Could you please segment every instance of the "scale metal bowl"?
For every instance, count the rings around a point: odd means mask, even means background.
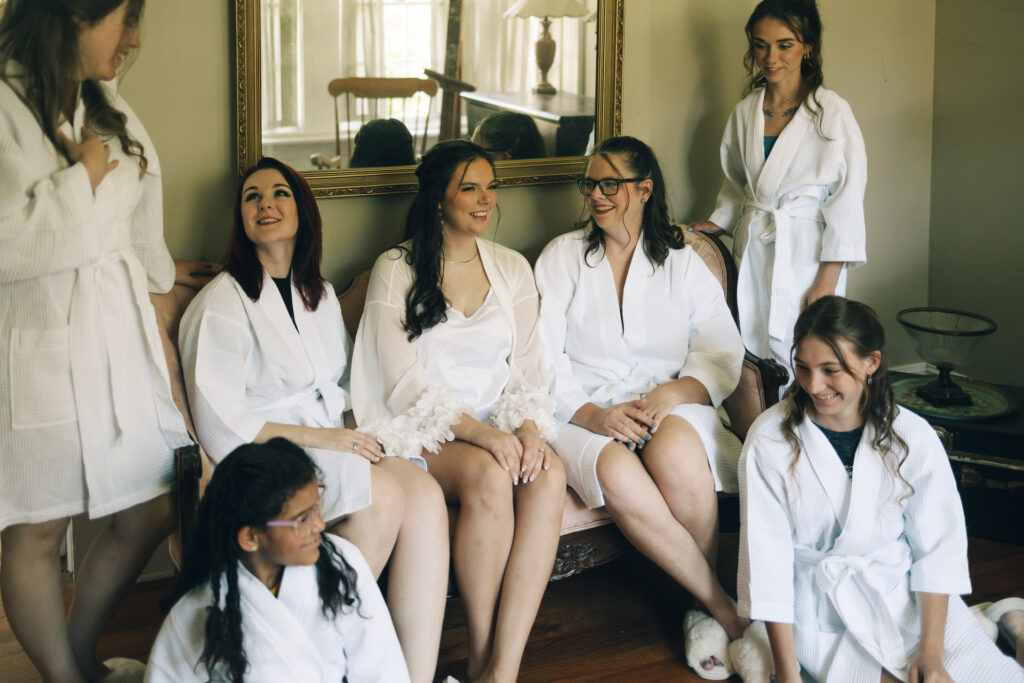
[[[949,377],[954,367],[969,363],[979,340],[997,330],[997,324],[987,317],[960,310],[935,307],[917,307],[902,310],[897,315],[897,319],[913,338],[918,355],[925,361],[934,365],[940,373],[936,379],[916,388],[916,394],[935,406],[968,406],[973,403],[971,395]]]

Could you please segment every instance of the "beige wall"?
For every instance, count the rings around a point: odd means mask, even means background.
[[[1024,206],[1024,116],[1024,68],[1019,45],[1019,32],[1024,23],[1024,4],[1017,0],[987,0],[969,3],[953,0],[938,0],[936,21],[933,191],[929,292],[929,304],[962,309],[987,315],[999,324],[998,332],[980,343],[975,360],[964,370],[970,375],[987,381],[1018,385],[1024,384],[1024,357],[1019,350],[1024,339]]]
[[[894,361],[909,362],[915,358],[903,333],[895,329],[894,314],[899,308],[926,303],[927,289],[935,0],[867,1],[820,0],[825,28],[826,83],[848,99],[861,125],[868,148],[869,176],[867,206],[869,263],[851,274],[850,293],[875,305],[892,329]],[[202,0],[150,1],[144,48],[122,91],[146,124],[163,161],[167,242],[176,257],[218,258],[226,241],[234,179],[231,3]],[[630,0],[626,4],[623,131],[645,139],[660,153],[675,215],[685,220],[707,216],[721,180],[717,148],[726,117],[739,97],[742,79],[743,24],[754,3],[749,0]],[[397,238],[408,197],[326,200],[320,203],[326,226],[325,273],[337,286],[371,263],[376,254]],[[581,210],[580,198],[571,185],[502,189],[498,240],[524,252],[531,260],[550,238],[569,228]]]

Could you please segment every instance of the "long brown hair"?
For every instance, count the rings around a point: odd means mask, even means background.
[[[912,494],[913,489],[900,473],[900,469],[908,454],[908,445],[892,428],[898,411],[887,370],[887,361],[883,351],[885,340],[885,330],[874,310],[865,304],[836,296],[827,296],[819,299],[805,309],[798,318],[794,328],[794,339],[791,358],[802,341],[810,337],[816,337],[832,348],[844,372],[854,376],[840,345],[841,340],[847,342],[859,358],[865,358],[877,351],[881,354],[879,367],[871,376],[871,384],[862,381],[863,388],[859,408],[866,424],[874,429],[872,447],[881,454],[887,468],[906,485]],[[800,454],[800,445],[794,429],[803,422],[812,403],[811,397],[795,382],[789,389],[790,408],[782,424],[782,432],[794,451],[791,469],[795,466]]]
[[[56,135],[63,105],[76,86],[75,75],[79,64],[78,45],[79,24],[94,25],[126,2],[125,26],[134,29],[140,22],[145,0],[9,0],[0,18],[0,78],[6,82],[13,80],[9,70],[12,62],[19,64],[25,71],[16,77],[21,83],[22,99],[35,117],[46,136],[70,164],[70,159]],[[86,113],[85,125],[103,136],[117,137],[125,154],[136,157],[143,174],[148,165],[142,144],[127,132],[127,115],[112,106],[102,85],[94,80],[83,80],[81,84]]]

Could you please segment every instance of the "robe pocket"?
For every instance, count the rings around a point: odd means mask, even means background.
[[[76,421],[77,415],[73,392],[70,366],[69,329],[65,327],[53,329],[13,329],[11,333],[9,363],[11,419],[13,429],[28,429],[58,425]]]

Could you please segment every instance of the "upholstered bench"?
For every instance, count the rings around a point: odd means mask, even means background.
[[[574,491],[567,489],[561,532],[561,540],[552,574],[552,580],[564,578],[613,559],[630,547],[604,507],[588,511]],[[733,430],[742,440],[753,420],[764,410],[777,401],[779,388],[789,380],[787,371],[772,360],[760,359],[747,352],[738,389],[723,403]],[[171,557],[180,566],[181,549],[188,547],[201,490],[210,475],[210,464],[196,445],[179,449],[176,455],[180,517],[179,529],[171,539]],[[173,396],[194,435],[176,343],[179,319],[196,292],[184,286],[175,286],[171,293],[151,296],[161,330],[171,378]],[[730,253],[717,238],[695,232],[686,234],[687,244],[699,254],[722,285],[735,318],[736,312],[735,291],[736,269]],[[364,305],[369,272],[357,276],[338,297],[349,334],[354,338]],[[735,494],[720,494],[720,528],[733,532],[739,527],[738,498]]]

